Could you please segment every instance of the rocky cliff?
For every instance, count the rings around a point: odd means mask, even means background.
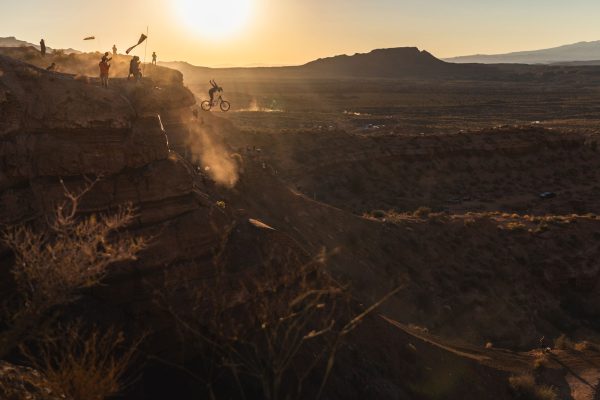
[[[160,317],[152,299],[153,291],[160,287],[166,271],[186,271],[186,279],[207,279],[215,274],[214,256],[228,240],[224,252],[238,263],[237,269],[248,272],[262,263],[262,256],[293,252],[303,257],[302,251],[283,235],[260,224],[249,223],[248,216],[239,216],[211,195],[215,182],[170,148],[168,131],[173,127],[173,136],[184,143],[191,131],[193,96],[183,85],[181,74],[166,69],[156,70],[154,78],[137,83],[123,79],[111,79],[111,89],[104,89],[93,79],[49,72],[0,55],[0,224],[9,225],[33,222],[53,211],[64,199],[63,183],[69,190],[76,191],[87,185],[90,180],[99,180],[82,200],[78,211],[84,214],[108,213],[122,205],[131,204],[136,211],[135,223],[129,228],[133,233],[153,238],[151,244],[134,264],[113,267],[107,284],[95,289],[90,300],[97,318],[128,326],[133,330],[143,331],[149,328],[156,332],[169,328],[170,320]],[[10,263],[10,256],[4,251],[1,263],[5,273]],[[155,345],[167,349],[171,345],[162,337]],[[243,251],[246,257],[237,257]]]

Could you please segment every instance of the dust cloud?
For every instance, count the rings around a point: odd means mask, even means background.
[[[206,128],[194,125],[191,129],[188,146],[191,151],[194,162],[198,163],[205,172],[215,181],[220,185],[229,188],[233,188],[237,183],[239,179],[239,166],[235,159],[231,157],[226,147],[222,142],[218,140],[218,135],[213,132],[209,132]]]
[[[276,103],[272,103],[269,107],[260,106],[258,100],[254,97],[250,102],[249,106],[246,108],[238,110],[237,112],[281,112],[285,111],[276,106],[278,105]]]

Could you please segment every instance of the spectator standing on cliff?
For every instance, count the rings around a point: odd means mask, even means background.
[[[134,56],[132,60],[130,62],[130,66],[128,78],[129,80],[132,75],[136,81],[140,81],[141,77],[140,61],[138,56]]]
[[[152,57],[152,64],[156,65],[157,61],[157,56],[156,52],[153,52]]]
[[[107,57],[108,53],[106,53],[102,58],[99,64],[100,74],[100,78],[102,87],[107,88],[108,88],[108,81],[110,66],[111,66],[109,62],[112,58]]]
[[[117,48],[115,44],[114,44],[112,48],[113,55],[116,56],[117,54]]]
[[[42,57],[45,57],[46,53],[46,47],[44,39],[42,38],[40,41],[40,49]]]

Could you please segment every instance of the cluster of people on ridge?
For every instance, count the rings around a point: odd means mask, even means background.
[[[109,71],[110,71],[112,57],[109,57],[109,52],[105,52],[99,63],[100,77],[101,87],[108,88]],[[130,62],[128,81],[132,77],[137,81],[141,80],[142,76],[141,63],[139,56],[134,56]],[[214,94],[217,92],[222,92],[223,88],[218,85],[214,79],[209,81],[211,87],[208,92],[211,104],[214,104]],[[45,57],[47,49],[44,39],[41,39],[40,44],[40,51],[42,56]],[[55,71],[57,67],[54,61],[50,66],[45,69],[49,71]],[[152,64],[157,65],[157,55],[155,51],[152,54]],[[112,45],[112,52],[113,56],[117,56],[117,49],[116,45]]]
[[[109,57],[109,53],[106,52],[99,63],[101,86],[107,88],[108,86],[108,80],[112,57]],[[139,56],[134,56],[130,62],[129,69],[128,80],[133,77],[137,81],[141,80],[142,76],[141,62]],[[153,52],[152,57],[152,64],[156,66],[157,57],[156,52]],[[116,56],[117,54],[117,49],[116,45],[113,45],[112,50],[112,54]]]

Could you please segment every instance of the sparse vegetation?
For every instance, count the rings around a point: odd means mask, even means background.
[[[382,219],[386,217],[386,212],[382,210],[373,210],[371,213],[371,215],[373,218]]]
[[[537,384],[533,375],[527,374],[522,374],[524,375],[513,376],[509,378],[509,382],[511,389],[512,389],[516,399],[529,400],[558,400],[558,395],[555,389],[551,387]]]
[[[562,334],[557,338],[556,338],[554,342],[554,346],[556,349],[563,350],[574,350],[575,348],[575,343],[564,334]]]
[[[273,259],[242,280],[222,272],[215,281],[205,285],[190,284],[175,277],[166,278],[167,288],[159,296],[184,332],[215,366],[228,372],[230,379],[238,385],[239,394],[248,398],[257,396],[267,399],[289,399],[320,398],[335,363],[336,353],[344,338],[360,324],[363,319],[396,291],[392,292],[379,302],[357,314],[352,312],[353,307],[346,290],[333,281],[322,267],[326,257],[324,253],[318,260],[300,265],[295,258]],[[181,294],[193,304],[194,314],[188,314],[174,306]],[[212,396],[219,396],[212,391],[219,385],[208,384]],[[226,266],[218,262],[217,267],[223,272]],[[312,385],[305,385],[310,378]]]
[[[141,339],[127,344],[123,333],[112,328],[103,331],[95,327],[86,328],[82,321],[65,326],[58,326],[44,337],[36,341],[34,347],[21,346],[22,351],[32,367],[41,372],[54,392],[64,394],[68,399],[89,400],[102,400],[121,392],[127,384],[126,375],[130,368]]]
[[[414,215],[420,218],[424,218],[428,217],[431,213],[432,212],[431,208],[422,206],[423,207],[419,207],[414,213]]]
[[[3,300],[0,336],[0,360],[19,349],[33,366],[39,369],[58,393],[64,393],[78,399],[95,400],[119,391],[123,373],[137,347],[137,342],[118,356],[115,351],[122,348],[124,341],[123,334],[111,328],[104,332],[97,329],[88,329],[82,324],[68,326],[63,329],[57,327],[56,323],[61,317],[62,308],[78,299],[84,290],[98,285],[106,275],[110,266],[118,262],[135,260],[139,252],[146,246],[147,239],[127,235],[120,231],[134,219],[131,207],[124,207],[112,214],[83,216],[77,214],[80,199],[94,187],[95,181],[76,193],[69,191],[63,183],[66,199],[45,222],[7,228],[2,237],[3,241],[14,254],[15,262],[11,272],[15,286]]]
[[[57,208],[55,214],[51,216],[47,224],[42,224],[38,227],[20,226],[7,229],[3,235],[3,241],[14,253],[15,263],[11,273],[14,280],[16,289],[9,298],[5,298],[2,318],[7,328],[0,332],[0,357],[4,356],[23,341],[38,333],[40,327],[49,324],[52,319],[56,317],[56,308],[72,302],[80,295],[81,290],[98,285],[107,273],[110,265],[118,262],[134,260],[139,252],[146,246],[146,239],[118,234],[119,230],[131,223],[134,217],[131,208],[125,207],[110,215],[81,217],[77,215],[77,208],[81,198],[92,188],[93,184],[76,194],[64,187],[67,200]]]
[[[540,351],[535,357],[533,362],[533,366],[534,370],[539,370],[545,368],[549,365],[550,360],[548,354],[544,351]]]

